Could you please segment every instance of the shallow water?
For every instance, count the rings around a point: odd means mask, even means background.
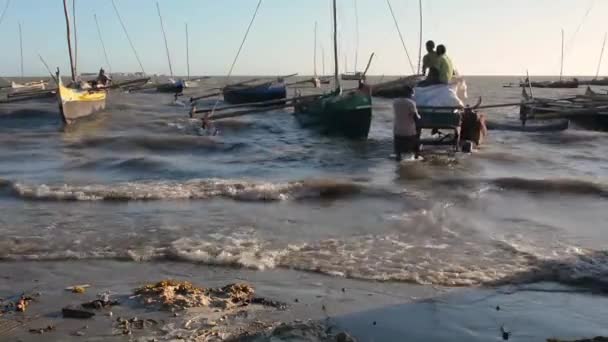
[[[203,264],[260,269],[286,268],[368,280],[389,280],[452,286],[515,283],[547,280],[568,283],[602,285],[608,283],[607,221],[608,195],[608,134],[574,129],[559,133],[491,132],[487,142],[475,155],[457,155],[428,151],[424,161],[397,164],[388,158],[392,150],[391,101],[376,99],[370,140],[354,142],[327,136],[299,127],[290,111],[277,111],[219,122],[216,137],[201,131],[199,121],[189,119],[185,107],[173,104],[170,94],[112,94],[107,111],[63,130],[54,101],[29,102],[0,106],[0,260],[116,259],[154,262],[167,259]],[[485,104],[519,101],[520,91],[500,86],[516,78],[474,77],[468,78],[470,102],[482,95]],[[517,118],[517,107],[488,111],[491,118]],[[536,90],[536,96],[555,96],[584,90]]]

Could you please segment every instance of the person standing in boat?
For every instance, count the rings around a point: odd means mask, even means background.
[[[101,67],[98,76],[96,80],[96,86],[100,88],[102,88],[106,87],[110,84],[111,80],[105,73],[105,70],[102,68]]]
[[[449,84],[456,73],[455,69],[451,60],[446,54],[447,50],[444,45],[439,45],[437,48],[438,62],[437,60],[438,78],[439,84]]]
[[[396,160],[401,162],[403,153],[412,153],[417,159],[419,152],[419,131],[416,123],[421,119],[417,109],[416,104],[412,99],[415,91],[410,87],[404,87],[404,97],[396,99],[393,104],[395,118],[394,119],[394,151]]]

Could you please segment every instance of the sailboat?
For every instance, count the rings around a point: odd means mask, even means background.
[[[563,80],[564,56],[564,31],[562,28],[561,35],[561,55],[560,72],[559,81],[548,81],[532,82],[528,79],[523,82],[521,87],[530,86],[536,88],[579,88],[579,80],[575,78],[571,80]]]
[[[183,80],[175,80],[174,77],[168,45],[166,34],[164,29],[164,25],[163,20],[161,15],[159,3],[157,1],[156,5],[160,21],[161,27],[162,32],[165,45],[167,58],[169,66],[170,74],[170,78],[167,83],[164,83],[157,86],[157,91],[159,92],[168,93],[181,94],[185,86]]]
[[[71,84],[67,86],[63,84],[61,76],[58,68],[56,74],[56,80],[58,87],[57,96],[60,112],[64,123],[67,125],[74,123],[78,119],[89,116],[105,109],[107,93],[105,89],[92,88],[89,84],[76,82],[76,72],[77,74],[75,59],[72,49],[70,21],[68,11],[67,0],[63,0],[65,18],[67,35],[68,50],[70,59],[71,75]]]
[[[45,91],[48,85],[48,82],[42,80],[38,81],[34,81],[20,84],[12,80],[9,91],[7,97],[20,96],[25,96],[33,94],[37,94]],[[23,48],[22,26],[19,22],[19,30],[20,52],[20,64],[21,78],[24,78]],[[53,92],[44,92],[51,95],[53,97]]]
[[[415,70],[407,49],[396,18],[391,5],[390,0],[387,0],[387,3],[404,50],[412,70],[413,75],[401,77],[397,79],[379,83],[373,85],[372,90],[373,96],[387,98],[396,98],[402,96],[406,87],[415,87],[417,83],[424,79],[423,75],[421,75],[420,64],[422,49],[423,12],[422,5],[422,0],[419,0],[420,27],[419,30],[420,37],[419,44],[419,60],[418,71]]]
[[[333,21],[334,69],[334,76],[336,88],[333,92],[316,98],[304,98],[300,100],[296,100],[294,107],[294,114],[296,118],[302,125],[317,129],[322,133],[333,135],[340,135],[348,138],[357,139],[366,139],[370,130],[372,115],[372,100],[371,95],[363,86],[361,90],[357,90],[346,93],[343,93],[340,83],[338,57],[337,26],[337,15],[336,0],[333,0]]]

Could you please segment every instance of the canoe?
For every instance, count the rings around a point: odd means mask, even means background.
[[[561,131],[565,130],[569,128],[569,120],[561,120],[545,122],[527,122],[525,126],[522,126],[521,122],[517,121],[501,121],[487,120],[486,123],[488,130],[503,130],[507,131],[528,132],[552,132]]]
[[[579,84],[578,80],[573,80],[569,81],[558,81],[550,82],[552,81],[538,82],[531,82],[531,87],[536,88],[550,88],[554,89],[567,88],[578,88]],[[527,86],[527,83],[523,83],[520,85],[524,86]]]
[[[224,88],[222,92],[223,92],[224,101],[231,104],[237,104],[261,102],[281,99],[285,99],[287,95],[286,87],[284,83],[275,83],[269,82],[263,84],[250,86],[246,85],[230,86]]]
[[[66,125],[72,124],[77,120],[91,115],[97,112],[104,110],[106,106],[106,100],[107,94],[105,89],[95,90],[97,89],[78,89],[65,87],[58,72],[57,74],[58,86],[57,97],[61,114],[63,121]]]
[[[365,79],[365,75],[363,73],[359,72],[355,73],[346,73],[341,75],[341,80],[350,81],[358,81],[363,80]]]
[[[170,93],[177,94],[182,93],[184,88],[184,84],[183,81],[179,80],[177,81],[169,81],[168,83],[164,83],[157,86],[156,89],[158,92],[165,93]]]
[[[417,75],[400,78],[396,80],[381,83],[372,85],[372,96],[386,98],[395,98],[402,97],[406,87],[415,87],[418,82],[422,80],[422,77]]]
[[[302,126],[317,129],[323,134],[344,136],[351,139],[367,139],[371,125],[372,111],[372,99],[370,95],[358,91],[354,91],[346,94],[333,93],[322,96],[316,99],[297,101],[294,106],[294,114]]]
[[[603,86],[608,86],[608,78],[603,78],[601,79],[595,79],[584,81],[578,82],[582,85],[586,85]]]

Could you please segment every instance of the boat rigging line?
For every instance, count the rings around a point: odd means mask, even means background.
[[[174,76],[172,66],[169,49],[163,21],[160,9],[159,3],[157,0],[156,5],[158,14],[161,26],[161,30],[163,35],[164,42],[166,50],[166,53],[168,61],[170,73],[172,80]]]
[[[608,32],[606,33],[605,33],[602,46],[598,64],[596,73],[595,78],[596,79],[598,79],[602,62],[603,57],[607,39],[608,37]]]
[[[314,33],[314,42],[313,65],[314,69],[313,71],[315,79],[317,76],[317,23],[315,20]]]
[[[247,28],[243,38],[235,56],[225,80],[225,84],[228,85],[228,82],[232,74],[242,50],[246,41],[250,31],[254,23],[260,8],[263,0],[258,0],[258,3],[256,7],[250,22]],[[220,99],[220,95],[218,95],[215,102],[211,112],[208,116],[212,116],[219,103]]]
[[[402,34],[396,18],[391,4],[390,0],[386,0],[397,30],[404,50],[411,68],[413,74],[414,73],[416,72],[408,51]]]
[[[112,69],[107,52],[100,28],[98,21],[97,15],[95,14],[94,13],[94,18],[97,30],[98,35],[100,40],[104,55],[107,66],[109,70],[110,76],[112,73]]]
[[[423,15],[422,0],[419,0],[419,48],[418,63],[418,67],[417,71],[420,76],[422,74],[421,70],[422,64],[421,66],[422,56],[423,32]]]
[[[19,32],[20,50],[20,64],[21,78],[25,77],[24,76],[24,72],[23,53],[23,46],[22,31],[22,27],[20,21],[19,24]]]
[[[0,24],[2,23],[9,6],[10,2],[10,0],[7,0],[7,1],[1,15],[0,16]]]
[[[119,21],[126,36],[132,50],[138,62],[142,72],[144,75],[146,74],[142,63],[130,37],[122,19],[116,6],[115,1],[116,0],[112,0],[112,4]]]
[[[189,50],[189,38],[188,25],[189,24],[185,23],[186,45],[186,56],[187,74],[187,79],[189,82],[190,78],[190,69]]]

